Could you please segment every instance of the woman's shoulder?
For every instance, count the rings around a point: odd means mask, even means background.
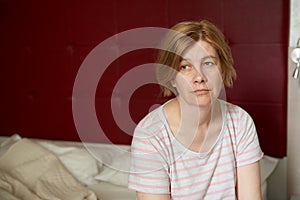
[[[163,109],[162,105],[149,112],[139,123],[138,123],[134,130],[134,137],[147,138],[151,137],[155,135],[166,134],[166,127],[165,120],[163,114]]]
[[[137,127],[147,129],[152,128],[159,125],[159,124],[163,123],[164,119],[163,118],[163,105],[161,105],[154,109],[145,116],[137,125]]]
[[[250,114],[243,108],[239,105],[228,102],[227,101],[223,101],[223,106],[225,107],[226,113],[227,115],[234,116],[240,119],[245,118],[251,118]]]

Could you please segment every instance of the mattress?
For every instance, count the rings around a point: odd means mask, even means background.
[[[53,141],[49,140],[29,139],[44,147],[57,156],[70,174],[76,178],[82,185],[94,192],[97,197],[103,200],[132,200],[136,199],[134,191],[127,189],[128,173],[130,165],[130,157],[127,155],[130,154],[130,145],[94,144],[88,146],[97,150],[97,156],[93,155],[93,152],[89,151],[84,147],[87,145],[80,142],[64,141]],[[267,183],[268,178],[275,168],[277,164],[277,159],[265,155],[261,161],[261,184],[263,199],[267,200]],[[18,135],[14,135],[10,137],[0,137],[0,157],[15,143],[22,138]],[[5,199],[9,194],[0,188],[0,199]],[[7,199],[14,199],[12,196]]]

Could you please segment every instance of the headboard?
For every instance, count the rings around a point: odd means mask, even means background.
[[[17,133],[24,137],[29,137],[62,140],[80,140],[73,118],[72,103],[77,98],[85,98],[86,90],[74,96],[73,91],[75,80],[81,65],[89,54],[96,46],[110,37],[125,30],[142,27],[168,27],[182,20],[192,20],[207,19],[213,22],[223,31],[231,46],[238,77],[232,89],[227,89],[227,100],[241,106],[250,113],[256,124],[261,144],[265,154],[277,157],[282,157],[286,155],[287,97],[287,53],[289,5],[283,0],[274,1],[270,0],[266,1],[256,0],[251,1],[221,0],[182,2],[171,3],[167,0],[154,1],[140,0],[129,4],[125,1],[90,1],[86,2],[72,1],[0,1],[0,7],[2,28],[0,37],[1,77],[1,120],[0,135],[9,135]],[[113,61],[104,72],[98,84],[96,95],[92,97],[95,101],[95,112],[100,124],[107,136],[109,142],[128,145],[131,141],[131,135],[121,130],[114,121],[111,109],[111,97],[115,103],[125,103],[122,94],[113,94],[113,88],[121,77],[136,66],[147,63],[155,62],[155,51],[151,49],[140,49],[121,56]],[[138,88],[131,96],[128,107],[129,112],[134,122],[138,121],[151,109],[154,104],[160,104],[167,100],[159,96],[159,89],[157,85],[147,84]],[[117,52],[123,47],[111,45]],[[83,116],[88,127],[91,122]]]

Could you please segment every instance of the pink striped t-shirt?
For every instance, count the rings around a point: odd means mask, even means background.
[[[147,115],[136,127],[132,143],[131,164],[131,171],[129,177],[129,189],[146,193],[157,194],[170,194],[172,200],[190,200],[211,199],[215,200],[220,199],[236,199],[236,168],[253,163],[261,159],[263,155],[259,143],[254,123],[248,113],[239,107],[229,103],[220,100],[223,123],[221,131],[217,139],[208,152],[203,153],[199,153],[189,150],[176,140],[169,127],[164,114],[163,106],[161,106]]]

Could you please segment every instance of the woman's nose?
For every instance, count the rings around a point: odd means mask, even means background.
[[[194,78],[193,82],[196,84],[202,83],[206,83],[207,81],[207,79],[205,75],[201,69],[195,69],[194,72],[194,76],[193,80]]]

